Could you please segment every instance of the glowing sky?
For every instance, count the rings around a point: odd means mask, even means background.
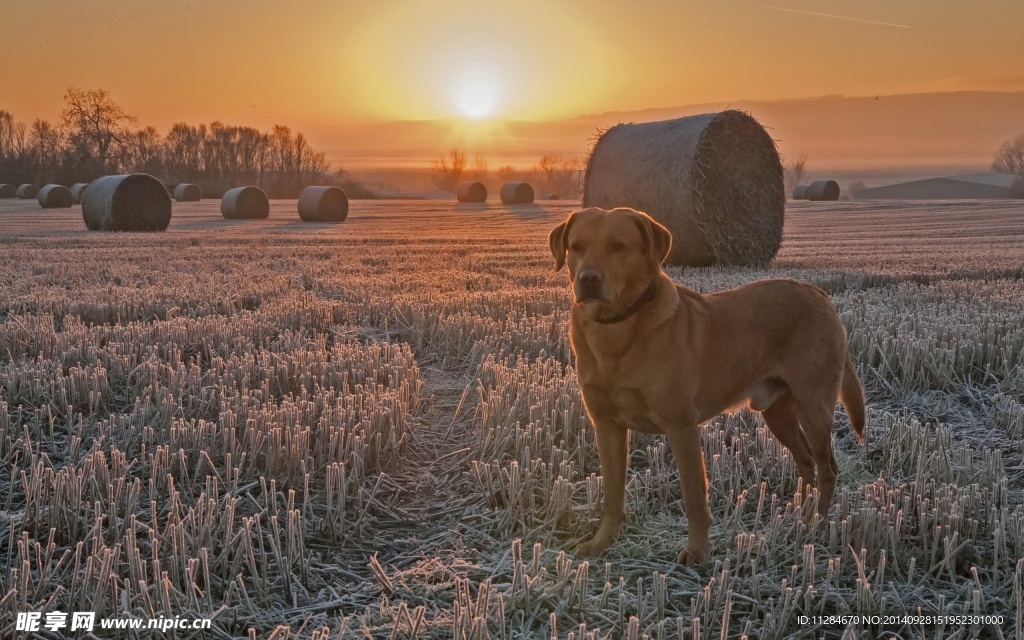
[[[470,0],[88,0],[5,0],[0,55],[4,69],[0,105],[20,120],[57,119],[66,87],[106,88],[129,112],[164,131],[174,121],[207,122],[214,120],[264,127],[284,122],[313,136],[360,123],[473,115],[525,120],[569,118],[579,114],[744,99],[780,99],[831,94],[868,95],[963,89],[1024,90],[1024,3],[1019,0],[959,1],[919,0],[823,0],[707,1],[527,0],[505,3]]]

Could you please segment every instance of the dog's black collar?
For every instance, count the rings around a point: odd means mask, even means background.
[[[632,305],[622,312],[606,319],[594,318],[594,321],[601,324],[615,324],[624,321],[637,313],[647,304],[656,299],[657,291],[657,277],[636,301]]]

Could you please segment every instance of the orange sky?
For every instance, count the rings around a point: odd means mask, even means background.
[[[1024,1],[993,0],[983,3],[924,0],[825,0],[707,1],[527,0],[505,3],[452,0],[293,0],[7,0],[0,59],[5,61],[0,106],[26,122],[35,117],[57,119],[66,87],[106,88],[124,108],[162,131],[175,121],[204,122],[215,120],[264,128],[279,122],[303,131],[340,161],[348,152],[343,133],[372,122],[460,117],[465,79],[484,78],[495,118],[542,121],[600,112],[747,99],[780,99],[831,94],[878,95],[962,89],[1024,90]]]

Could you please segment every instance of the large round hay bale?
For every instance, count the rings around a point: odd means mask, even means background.
[[[808,184],[799,184],[794,187],[794,190],[792,196],[793,200],[802,200],[807,199],[807,190],[809,186]]]
[[[229,219],[263,219],[269,217],[269,201],[266,195],[260,188],[253,186],[245,186],[228,190],[223,196],[221,202],[221,211],[224,218]]]
[[[73,198],[73,202],[76,204],[80,204],[83,196],[88,187],[90,183],[74,183],[70,188]]]
[[[585,175],[583,206],[604,208],[629,207],[648,213],[672,232],[673,244],[667,263],[679,265],[704,266],[716,264],[763,265],[773,258],[781,245],[785,200],[782,164],[772,138],[752,116],[739,111],[730,110],[658,122],[618,125],[607,130],[599,139],[591,152]]]
[[[73,206],[74,202],[73,194],[70,189],[62,185],[56,184],[48,184],[41,188],[37,195],[37,199],[40,205],[44,208],[69,208]]]
[[[338,187],[330,186],[310,186],[303,189],[298,200],[298,212],[301,219],[310,222],[342,222],[347,218],[349,203],[345,191]]]
[[[16,197],[19,199],[33,199],[37,197],[39,189],[35,184],[21,184],[16,191]]]
[[[833,180],[816,180],[809,183],[806,193],[807,200],[816,201],[837,201],[840,196],[840,188],[837,182]]]
[[[0,198],[5,199],[15,198],[17,193],[17,189],[14,185],[8,184],[0,184]]]
[[[486,201],[487,197],[487,190],[484,184],[480,182],[469,181],[460,183],[457,188],[456,194],[458,202],[469,203],[482,203]]]
[[[172,211],[171,199],[163,185],[157,178],[147,174],[138,173],[134,174],[104,176],[91,183],[82,198],[82,212],[87,228],[96,231],[165,231],[170,222]]]
[[[198,184],[183,183],[177,185],[173,191],[173,196],[175,200],[180,202],[193,201],[200,201],[202,198],[202,191]]]
[[[500,194],[502,203],[507,204],[528,204],[534,202],[534,190],[531,185],[525,182],[508,182],[502,186]]]

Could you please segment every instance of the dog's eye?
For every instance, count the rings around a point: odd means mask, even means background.
[[[625,249],[626,245],[621,242],[612,242],[610,246],[612,251],[621,251]]]
[[[578,252],[582,250],[582,246],[578,243],[573,243],[569,246],[569,250],[573,252]]]

